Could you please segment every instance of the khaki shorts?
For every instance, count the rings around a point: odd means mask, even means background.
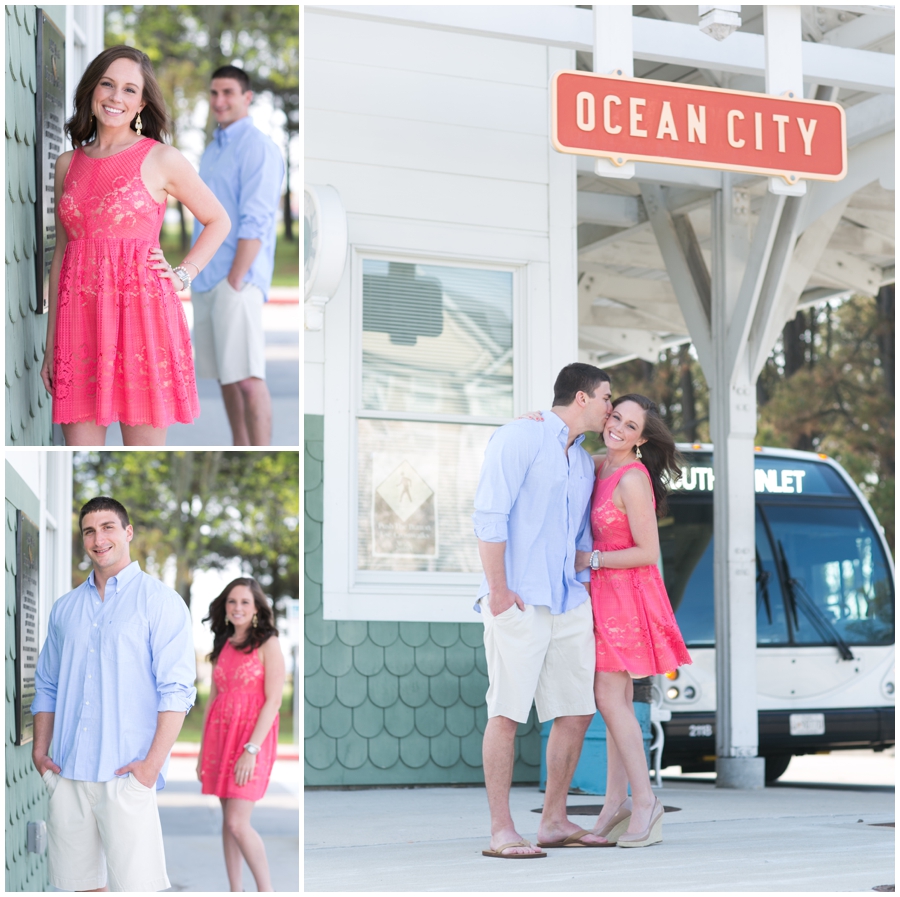
[[[263,293],[256,285],[245,283],[239,291],[233,289],[226,279],[222,279],[211,291],[192,291],[191,298],[193,309],[193,336],[195,352],[195,373],[198,378],[215,378],[222,384],[229,384],[250,378],[265,379],[265,343],[262,323]]]
[[[49,792],[48,851],[50,881],[57,888],[72,891],[94,890],[109,883],[110,891],[160,891],[171,887],[166,871],[162,833],[157,806],[156,790],[146,788],[132,775],[98,783],[70,780],[48,770],[41,776]]]
[[[527,605],[524,612],[514,605],[496,617],[491,615],[488,595],[480,600],[484,626],[484,640],[489,682],[487,697],[487,717],[503,716],[521,723],[526,723],[533,700],[541,722],[563,716],[593,715],[596,710],[593,691],[595,651],[591,602],[587,601],[566,613],[553,615],[548,607]]]

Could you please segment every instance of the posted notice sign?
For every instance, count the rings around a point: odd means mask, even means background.
[[[632,161],[648,161],[741,171],[783,177],[789,184],[804,179],[840,181],[846,174],[846,134],[844,109],[835,103],[673,83],[560,70],[551,80],[552,143],[559,152],[608,157],[617,166]]]

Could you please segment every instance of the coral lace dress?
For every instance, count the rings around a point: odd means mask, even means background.
[[[59,216],[68,240],[59,277],[54,372],[53,422],[66,423],[93,421],[104,427],[117,420],[124,424],[166,427],[175,422],[189,423],[200,414],[189,331],[181,304],[171,281],[147,266],[149,250],[159,247],[159,235],[166,206],[152,198],[141,178],[141,164],[157,141],[144,137],[129,148],[106,158],[92,159],[76,148],[68,169],[59,206]]]
[[[277,715],[270,730],[260,746],[253,775],[245,786],[235,785],[234,768],[245,744],[249,741],[265,700],[264,685],[264,668],[255,649],[249,654],[235,648],[227,640],[214,667],[213,677],[217,693],[207,717],[203,735],[201,771],[202,775],[202,793],[215,795],[221,798],[239,798],[257,802],[265,793],[275,759],[279,725]]]
[[[601,671],[626,671],[638,678],[668,672],[691,661],[675,619],[658,567],[654,564],[626,569],[601,568],[591,571],[591,589],[596,645],[596,670]],[[636,466],[650,476],[643,464],[636,462],[623,466],[605,479],[597,478],[592,499],[591,520],[595,548],[605,552],[629,548],[635,545],[626,514],[615,506],[611,496],[623,473]]]

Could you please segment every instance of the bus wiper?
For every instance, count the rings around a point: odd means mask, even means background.
[[[756,579],[767,615],[768,625],[772,625],[772,617],[769,592],[768,587],[769,573],[763,567],[758,549],[756,553],[757,575]]]
[[[783,546],[781,540],[777,540],[778,560],[781,565],[795,622],[798,620],[797,611],[798,605],[802,607],[814,628],[825,642],[833,644],[838,650],[843,660],[847,661],[855,659],[850,648],[837,631],[831,622],[817,606],[800,581],[792,577]]]

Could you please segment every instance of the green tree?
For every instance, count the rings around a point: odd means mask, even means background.
[[[175,587],[190,607],[194,572],[202,568],[222,569],[231,559],[239,559],[244,572],[257,578],[266,592],[277,602],[281,597],[299,598],[299,472],[297,452],[189,452],[100,452],[76,453],[74,463],[73,582],[82,581],[88,568],[78,529],[78,513],[84,502],[97,495],[110,495],[127,507],[135,532],[131,555],[149,572],[160,577],[165,571],[174,570]]]

